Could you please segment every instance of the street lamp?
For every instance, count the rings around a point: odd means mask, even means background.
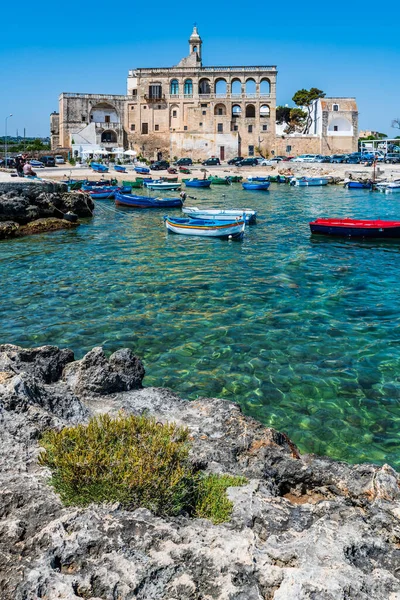
[[[7,122],[8,118],[12,117],[14,115],[10,114],[5,119],[5,167],[7,167]]]

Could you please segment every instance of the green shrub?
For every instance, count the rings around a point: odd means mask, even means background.
[[[194,516],[211,520],[215,524],[221,523],[229,520],[232,511],[233,505],[226,495],[227,488],[233,486],[241,486],[247,483],[246,478],[237,476],[213,474],[198,477],[197,495],[195,506]]]
[[[226,475],[207,475],[194,472],[189,459],[190,444],[188,430],[173,423],[162,424],[146,416],[120,416],[113,418],[107,414],[91,419],[88,424],[64,428],[60,431],[50,430],[43,435],[41,441],[44,451],[39,458],[40,464],[49,467],[52,473],[51,482],[65,504],[85,506],[91,503],[118,502],[128,509],[147,508],[160,515],[175,515],[184,512],[220,523],[229,519],[233,506],[226,496],[226,487],[245,484],[245,478]]]

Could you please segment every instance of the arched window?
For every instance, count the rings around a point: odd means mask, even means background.
[[[101,142],[117,143],[117,133],[111,130],[109,131],[104,131],[101,136]]]
[[[233,105],[232,108],[232,117],[240,117],[242,112],[242,109],[240,105]]]
[[[214,115],[226,115],[226,108],[224,104],[216,104],[214,110]]]
[[[193,93],[193,83],[191,79],[186,79],[184,85],[184,94],[187,95],[192,95]]]
[[[242,84],[240,80],[238,79],[234,79],[231,84],[231,91],[232,95],[241,95],[242,91]]]
[[[267,79],[262,79],[260,83],[260,94],[263,95],[269,95],[270,93],[270,81]]]
[[[200,79],[199,84],[199,93],[203,95],[211,93],[210,80],[206,78],[202,78],[204,79]]]
[[[227,83],[225,79],[218,79],[215,84],[215,93],[221,96],[226,96],[227,92]]]
[[[193,48],[193,52],[197,52],[197,46],[194,46]]]
[[[255,94],[256,92],[256,83],[254,79],[248,79],[246,82],[246,94]]]
[[[173,79],[170,83],[170,94],[173,95],[178,95],[179,93],[179,83],[177,79]]]
[[[253,104],[249,104],[247,105],[246,106],[246,111],[245,116],[248,118],[254,118],[255,116],[255,107]]]
[[[268,105],[262,105],[260,108],[260,117],[269,117],[270,115],[270,109]]]

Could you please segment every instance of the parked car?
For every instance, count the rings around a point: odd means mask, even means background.
[[[52,156],[43,156],[42,158],[41,156],[41,161],[45,166],[50,167],[54,167],[56,163],[55,162],[55,158]]]
[[[330,163],[344,163],[346,160],[347,156],[345,155],[333,154],[330,159]]]
[[[236,166],[241,166],[239,167],[246,166],[257,166],[258,164],[258,162],[256,158],[252,157],[248,157],[237,163]]]
[[[272,158],[281,159],[283,161],[288,161],[292,159],[294,157],[289,157],[281,155],[278,156],[276,156]]]
[[[302,154],[293,159],[292,158],[292,162],[314,162],[315,160],[318,155],[312,154]]]
[[[235,165],[239,162],[245,159],[242,157],[235,157],[227,161],[227,164],[230,165]]]
[[[32,167],[39,168],[44,168],[45,166],[43,162],[36,160],[33,159],[29,161],[29,162]]]
[[[174,165],[179,166],[189,166],[193,164],[193,162],[191,158],[181,158],[179,159],[173,163]]]
[[[214,166],[219,165],[221,164],[219,159],[214,157],[213,158],[209,158],[202,162],[202,165],[205,166]]]
[[[5,159],[0,159],[0,166],[3,167],[14,168],[15,166],[15,162],[14,158],[8,157],[7,158],[7,165]]]
[[[65,164],[65,160],[63,156],[61,155],[55,155],[55,163],[58,164]]]
[[[273,157],[270,159],[263,159],[261,162],[257,163],[261,166],[275,166],[279,164],[283,160],[279,157]]]
[[[153,170],[165,170],[169,168],[170,167],[170,163],[168,161],[162,160],[161,161],[157,161],[150,165],[150,169]]]
[[[360,153],[352,153],[348,155],[347,155],[344,162],[350,164],[358,164],[361,162],[362,158],[362,154]]]
[[[395,164],[400,163],[400,153],[387,153],[385,157],[384,162],[388,164]]]
[[[329,163],[331,157],[328,155],[319,155],[315,160],[315,162],[320,163]]]

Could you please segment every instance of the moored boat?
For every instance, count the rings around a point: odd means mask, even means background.
[[[183,213],[192,219],[212,220],[227,221],[231,221],[236,218],[245,217],[246,223],[251,223],[256,221],[257,211],[250,209],[212,209],[193,207],[187,207],[182,209]]]
[[[165,208],[182,207],[184,201],[180,198],[158,198],[148,197],[133,195],[125,195],[118,192],[115,195],[115,201],[116,205],[137,208]]]
[[[117,190],[110,189],[112,190],[102,189],[100,190],[94,190],[88,193],[93,200],[109,199],[113,199],[115,197],[116,191]]]
[[[242,176],[236,175],[232,175],[228,177],[232,183],[238,183],[242,182],[243,178]]]
[[[129,187],[132,189],[139,189],[143,187],[143,185],[142,181],[123,181],[122,184],[125,187]]]
[[[251,176],[246,179],[250,182],[266,182],[270,181],[270,176],[264,176],[266,177],[259,176],[255,176],[253,177]]]
[[[295,177],[291,179],[290,184],[292,186],[298,186],[302,187],[313,186],[326,186],[329,182],[329,178],[319,177],[301,177],[297,178]]]
[[[180,182],[175,182],[158,181],[154,181],[148,182],[144,181],[144,186],[152,190],[175,190],[180,189],[181,185]]]
[[[276,174],[278,175],[271,175],[269,176],[269,180],[270,182],[279,183],[287,183],[289,180],[289,178],[284,175]]]
[[[372,188],[372,182],[366,182],[352,181],[348,181],[344,183],[344,187],[350,189],[366,189],[371,190]]]
[[[177,234],[201,236],[206,237],[233,238],[241,238],[245,230],[245,220],[242,218],[230,221],[207,220],[183,218],[173,218],[165,215],[164,219],[167,230]]]
[[[248,190],[266,190],[270,187],[270,183],[269,181],[259,182],[248,181],[243,183],[242,184],[243,189]]]
[[[318,234],[351,237],[374,238],[400,238],[400,221],[371,220],[355,219],[345,218],[347,219],[323,218],[319,218],[309,224],[312,234]]]
[[[400,193],[400,181],[398,182],[393,182],[388,184],[385,189],[385,193],[387,194],[396,193]]]
[[[207,179],[198,179],[195,178],[191,179],[187,179],[183,180],[185,184],[186,187],[208,188],[211,186],[211,181]]]
[[[208,178],[209,182],[210,180],[213,185],[230,185],[231,183],[231,181],[229,177],[222,177],[214,176],[210,175]]]
[[[114,170],[118,172],[125,173],[127,172],[125,167],[121,165],[114,165]]]

